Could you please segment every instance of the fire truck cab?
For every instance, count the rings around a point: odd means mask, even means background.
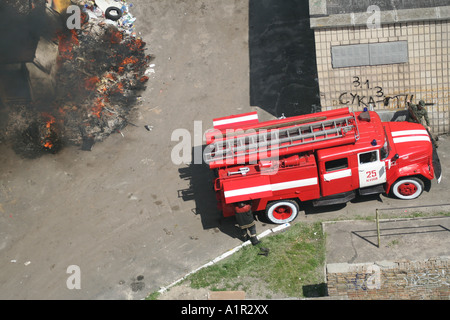
[[[256,112],[215,119],[214,129],[206,134],[207,142],[204,158],[216,175],[214,186],[218,205],[225,217],[235,215],[234,209],[237,202],[251,202],[253,212],[263,212],[270,222],[280,224],[292,221],[297,217],[302,203],[311,200],[314,206],[329,205],[348,202],[357,196],[382,193],[391,194],[398,198],[407,200],[419,197],[424,190],[429,188],[434,175],[433,158],[433,146],[428,132],[422,125],[408,122],[382,122],[376,112],[370,111],[350,112],[349,107],[312,114],[263,122],[259,122]]]

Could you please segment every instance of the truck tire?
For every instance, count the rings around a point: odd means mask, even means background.
[[[272,223],[277,224],[281,224],[290,222],[294,220],[298,215],[299,211],[299,207],[296,201],[288,200],[280,200],[282,201],[271,202],[266,208],[265,214],[267,219]]]
[[[418,198],[422,193],[424,189],[424,183],[421,179],[413,177],[403,178],[395,182],[392,188],[392,192],[397,198],[405,200],[409,200]]]

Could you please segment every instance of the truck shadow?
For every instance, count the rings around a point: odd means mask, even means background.
[[[380,194],[374,194],[372,195],[363,195],[365,196],[358,195],[353,199],[347,203],[322,206],[315,207],[312,203],[312,201],[307,201],[302,204],[301,208],[305,213],[306,215],[310,215],[323,213],[327,213],[341,210],[346,207],[348,203],[361,203],[373,201],[383,202]]]
[[[301,210],[305,211],[305,215],[311,215],[325,213],[342,210],[346,205],[347,204],[339,204],[315,207],[312,203],[312,201],[307,201],[302,203]]]
[[[237,238],[238,236],[235,217],[231,217],[227,218],[223,217],[222,212],[218,209],[215,192],[213,188],[214,184],[214,174],[207,164],[202,161],[199,164],[194,162],[184,167],[178,169],[179,173],[181,179],[189,181],[189,187],[186,189],[178,190],[178,197],[183,199],[183,201],[194,201],[195,207],[191,210],[195,215],[200,217],[203,229],[215,229],[228,235],[233,238]],[[205,146],[192,147],[192,159],[195,159],[194,156],[203,153]]]

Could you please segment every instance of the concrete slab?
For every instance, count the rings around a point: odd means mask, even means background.
[[[360,221],[354,220],[335,222],[327,222],[323,224],[327,239],[327,264],[340,263],[359,263],[407,260],[411,261],[422,260],[450,255],[450,217],[438,217],[434,218],[394,219],[380,220],[380,247],[378,247],[377,234],[377,227],[375,221]]]
[[[245,296],[246,296],[244,291],[210,291],[208,295],[208,300],[245,300]]]

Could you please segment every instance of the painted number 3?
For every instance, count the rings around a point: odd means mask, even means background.
[[[384,95],[383,88],[379,86],[376,86],[373,88],[370,86],[370,82],[368,79],[364,82],[363,83],[359,76],[354,76],[353,79],[353,84],[355,88],[362,88],[371,89],[375,89],[376,91],[376,96],[379,97],[383,97]]]

